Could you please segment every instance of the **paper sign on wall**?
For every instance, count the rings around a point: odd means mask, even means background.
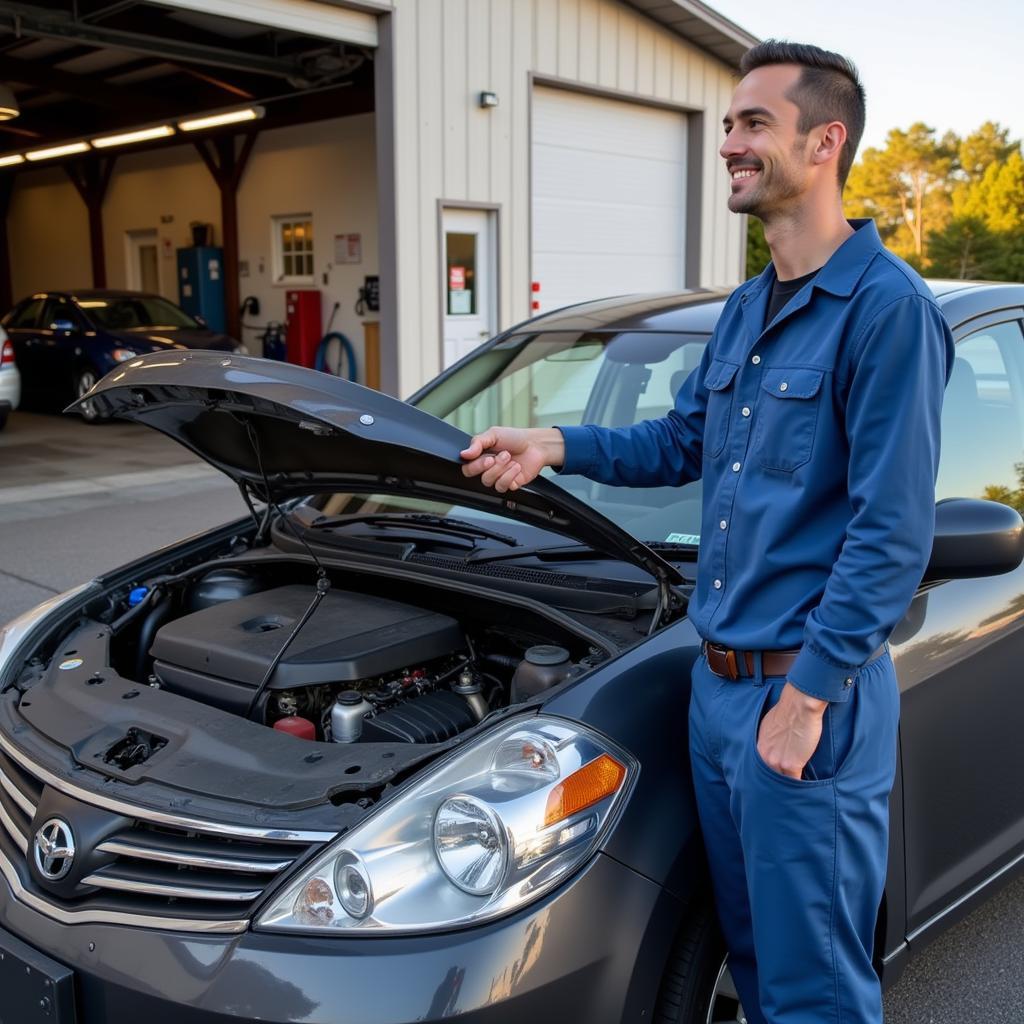
[[[334,264],[357,264],[362,262],[361,233],[349,233],[347,234],[335,234],[334,239]]]

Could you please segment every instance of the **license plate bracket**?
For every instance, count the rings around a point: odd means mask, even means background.
[[[73,971],[40,953],[5,930],[0,928],[0,1024],[75,1024],[74,986]]]

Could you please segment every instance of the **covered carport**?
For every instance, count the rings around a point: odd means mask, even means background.
[[[212,224],[212,244],[223,252],[215,278],[221,282],[226,332],[254,347],[240,313],[243,297],[257,298],[261,313],[244,317],[248,325],[287,320],[286,295],[291,291],[320,292],[305,329],[319,337],[329,317],[355,344],[361,380],[366,381],[365,336],[375,337],[375,316],[355,306],[366,277],[377,276],[378,227],[375,150],[374,63],[377,19],[359,11],[312,3],[242,3],[237,0],[174,0],[158,4],[133,0],[51,0],[32,3],[0,3],[0,79],[11,88],[20,114],[0,123],[0,312],[25,295],[41,290],[146,286],[178,302],[183,292],[178,252],[204,240],[192,225]]]

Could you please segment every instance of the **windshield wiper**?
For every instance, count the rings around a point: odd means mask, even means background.
[[[596,553],[601,554],[601,550],[583,542],[575,542],[570,544],[529,547],[520,547],[512,551],[480,550],[466,557],[465,561],[472,563],[485,563],[533,556],[543,560],[567,560],[588,558]],[[646,541],[643,543],[655,553],[672,561],[673,554],[679,560],[690,560],[699,550],[699,545],[674,542]]]
[[[521,542],[514,537],[456,518],[427,513],[368,513],[351,515],[322,516],[302,524],[306,529],[329,529],[355,524],[366,524],[379,527],[398,527],[408,530],[411,525],[418,530],[459,536],[494,540],[512,547],[519,547]]]

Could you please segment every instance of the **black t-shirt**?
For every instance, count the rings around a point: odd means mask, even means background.
[[[776,279],[773,284],[766,313],[765,326],[772,322],[776,315],[800,289],[818,273],[819,268],[799,278],[783,281]]]

